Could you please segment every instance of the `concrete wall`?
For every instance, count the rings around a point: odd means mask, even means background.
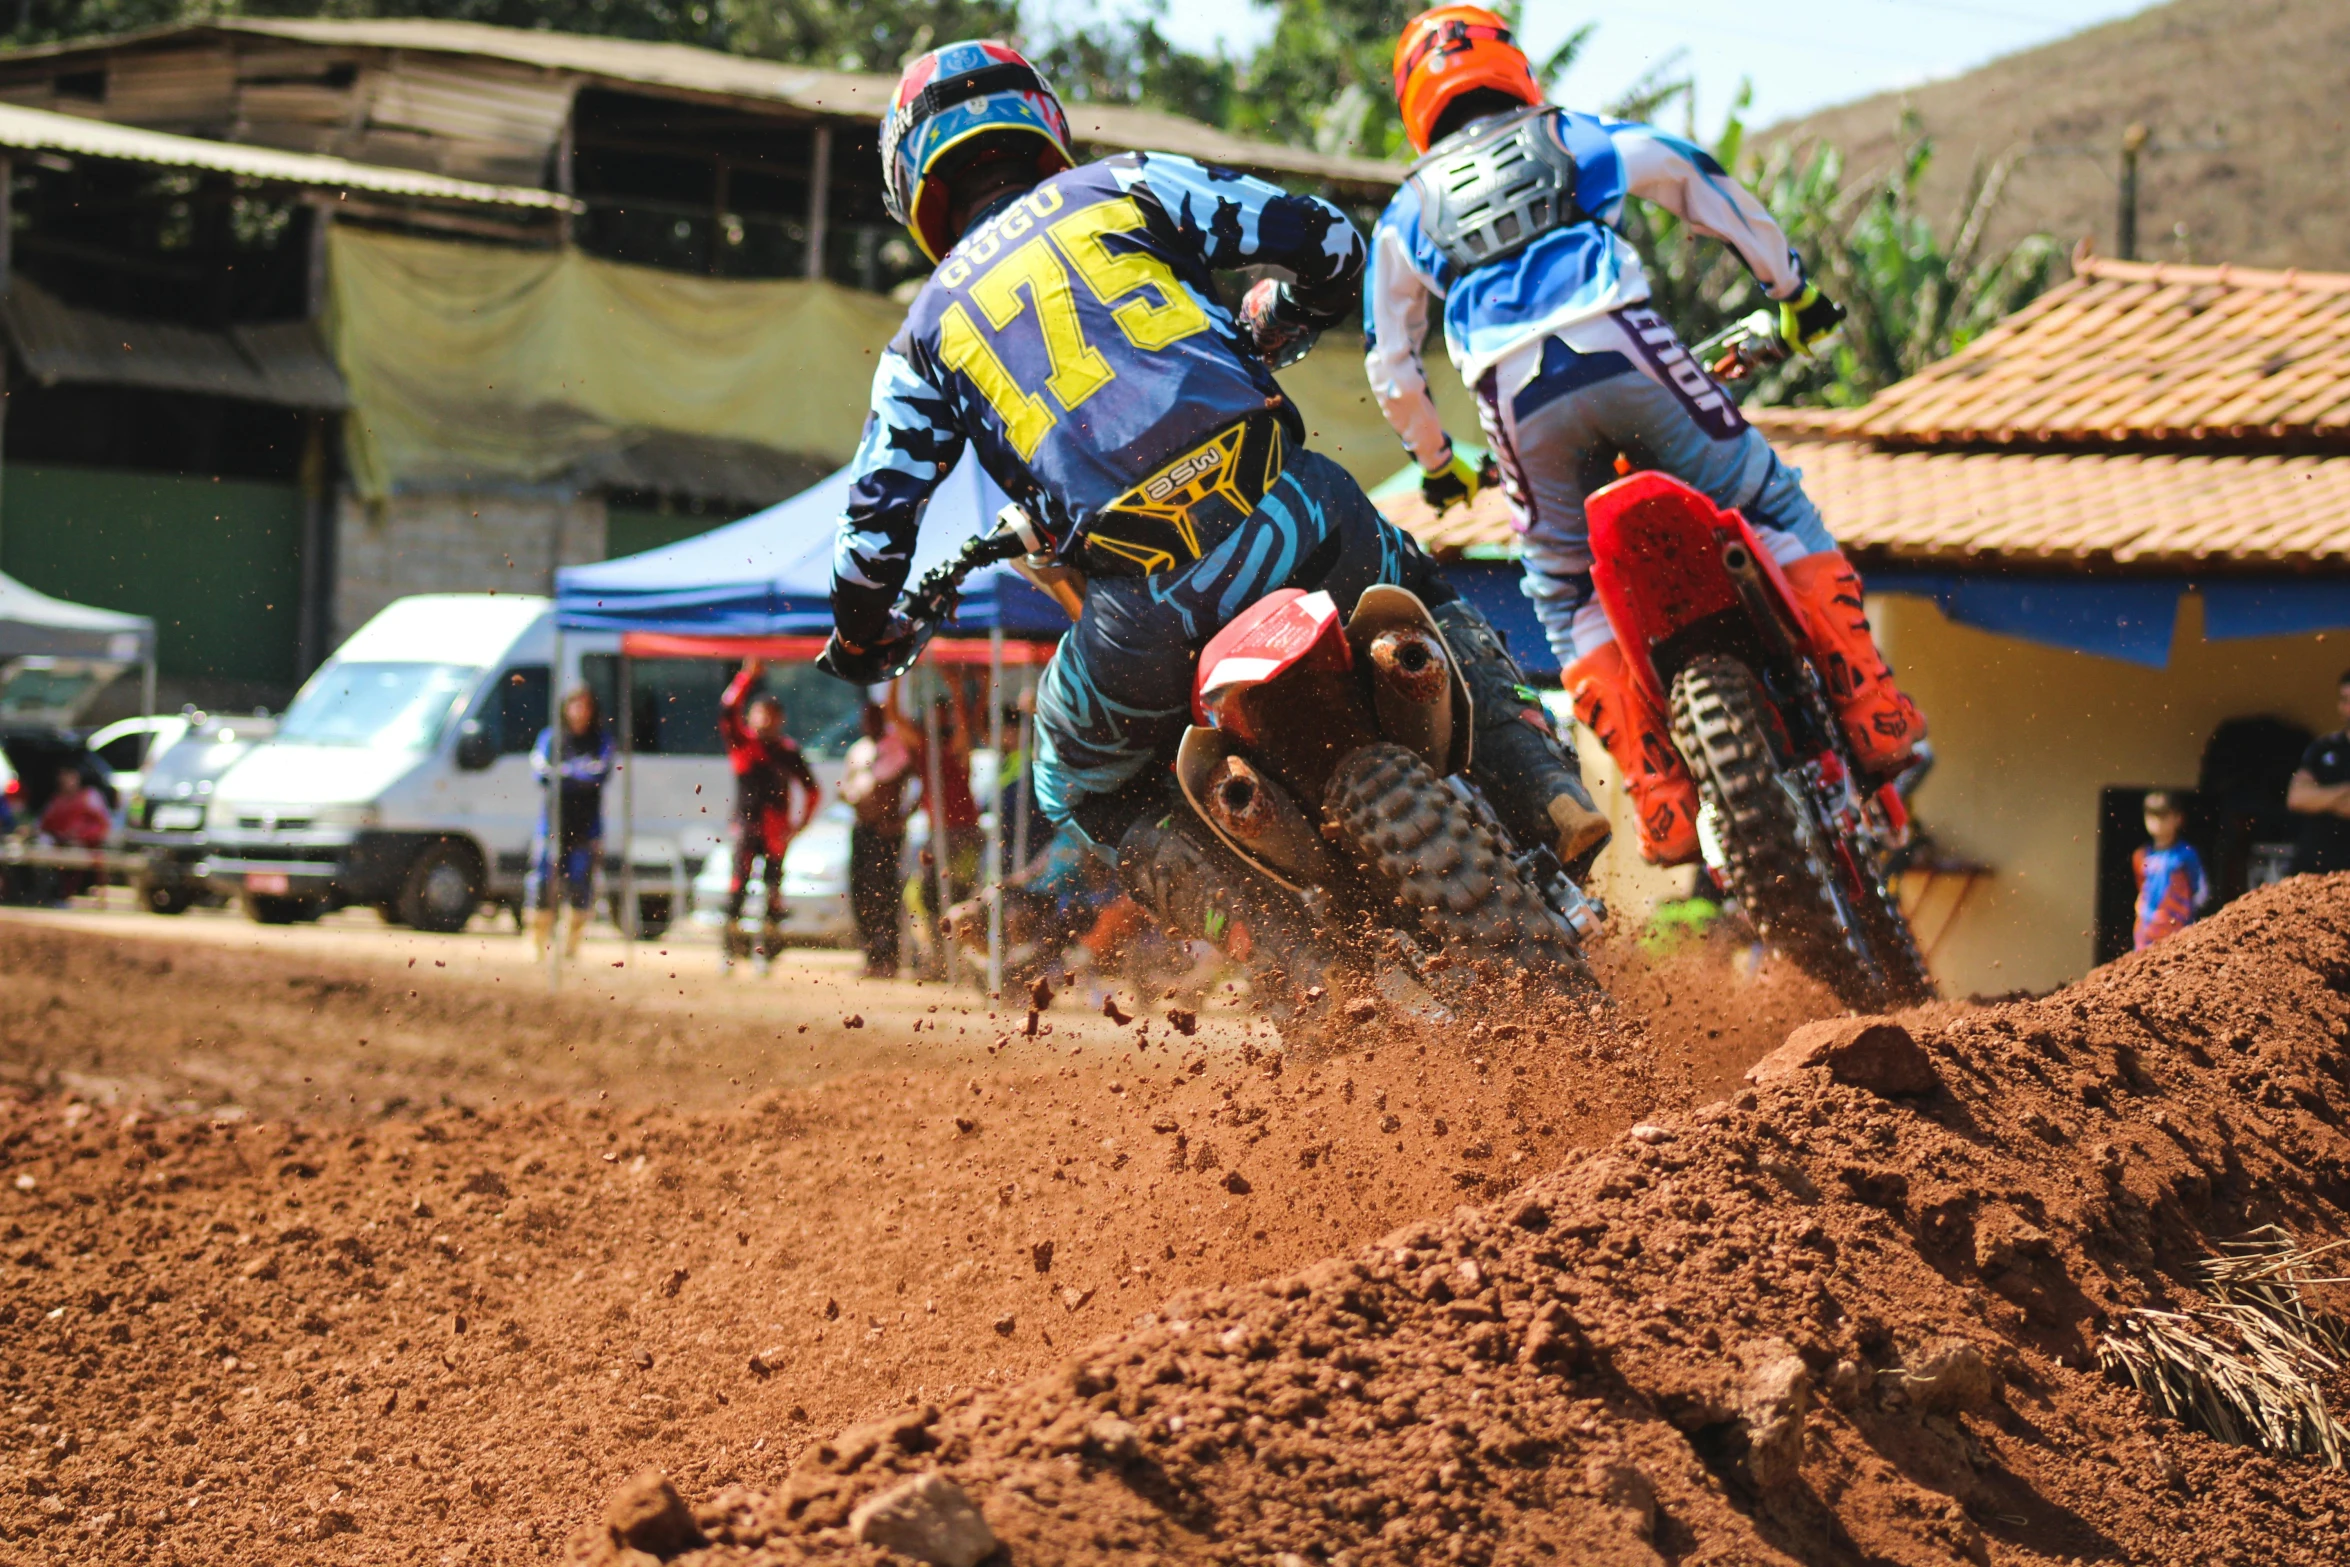
[[[1944,849],[1993,867],[1934,951],[1934,967],[1947,992],[1961,994],[2048,988],[2077,978],[2091,968],[2099,793],[2105,787],[2194,787],[2205,740],[2224,719],[2271,713],[2323,733],[2337,725],[2334,689],[2350,654],[2350,637],[2317,635],[2206,643],[2201,600],[2183,599],[2169,666],[2161,671],[2031,644],[1951,624],[1930,602],[1896,596],[1878,601],[1874,613],[1887,654],[1929,720],[1939,763],[1913,804]],[[1919,921],[1929,941],[1939,926],[1938,906],[1928,906]]]
[[[398,495],[376,506],[345,493],[338,500],[334,644],[396,598],[430,592],[551,593],[555,567],[605,559],[607,519],[603,498],[438,492]]]
[[[1938,765],[1913,803],[1945,853],[1991,867],[1951,915],[1958,887],[1947,880],[1926,890],[1915,920],[1946,995],[2047,989],[2078,978],[2092,966],[2099,794],[2106,787],[2194,787],[2205,741],[2224,719],[2270,713],[2322,733],[2336,726],[2335,682],[2350,662],[2350,637],[2339,634],[2211,643],[2204,640],[2201,601],[2184,598],[2169,667],[2161,671],[2036,645],[1952,624],[1930,601],[1899,596],[1872,599],[1872,615],[1900,678],[1929,717]],[[1595,866],[1593,885],[1623,927],[1637,930],[1661,897],[1683,895],[1686,877],[1645,865],[1633,847],[1635,829],[1619,776],[1591,734],[1576,730],[1583,771],[1618,832]]]

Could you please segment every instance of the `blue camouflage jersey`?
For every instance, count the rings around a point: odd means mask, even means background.
[[[1518,253],[1461,274],[1422,231],[1419,196],[1409,183],[1399,189],[1376,226],[1364,299],[1367,369],[1382,410],[1424,468],[1441,465],[1447,437],[1428,391],[1421,356],[1431,301],[1441,301],[1447,350],[1468,386],[1498,370],[1499,394],[1511,396],[1541,368],[1541,343],[1554,336],[1580,355],[1617,353],[1646,370],[1654,357],[1642,349],[1641,334],[1655,329],[1652,312],[1637,311],[1651,293],[1638,252],[1616,228],[1628,198],[1638,197],[1667,207],[1700,233],[1730,244],[1772,299],[1794,299],[1806,285],[1802,264],[1768,210],[1701,147],[1648,126],[1554,108],[1547,124],[1575,163],[1575,203],[1588,218],[1553,229]]]
[[[1177,155],[1131,152],[1051,176],[965,234],[928,280],[880,362],[835,551],[832,602],[840,634],[855,642],[878,637],[905,579],[925,502],[972,441],[984,470],[1067,552],[1106,505],[1212,434],[1255,412],[1276,410],[1295,442],[1303,427],[1270,371],[1254,358],[1211,284],[1210,271],[1260,263],[1290,270],[1305,301],[1350,300],[1366,259],[1361,235],[1331,204]]]

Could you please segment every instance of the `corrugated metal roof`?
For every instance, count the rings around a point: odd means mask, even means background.
[[[895,76],[816,69],[681,45],[428,19],[336,20],[229,18],[11,51],[8,59],[87,54],[211,30],[294,40],[324,46],[442,53],[493,59],[671,91],[781,103],[807,113],[878,122],[894,91]],[[1114,149],[1159,149],[1241,167],[1357,186],[1391,188],[1402,178],[1402,166],[1374,159],[1320,154],[1308,149],[1239,138],[1181,116],[1127,107],[1068,104],[1073,131],[1083,142]]]
[[[2077,275],[1960,352],[1893,386],[1837,423],[1844,432],[1902,444],[1993,444],[2350,443],[2350,275],[2121,262],[2076,257]]]
[[[70,306],[19,275],[0,299],[0,324],[28,373],[42,384],[100,384],[206,394],[304,409],[341,410],[350,406],[342,377],[310,323],[302,321],[238,326],[216,332],[164,322],[123,318]]]
[[[498,186],[318,155],[294,153],[121,126],[76,116],[0,103],[0,148],[53,151],[87,157],[203,169],[316,189],[358,191],[440,202],[498,205],[551,210],[576,210],[576,203],[555,192],[521,186]]]
[[[2197,570],[2218,566],[2340,569],[2350,565],[2350,456],[1886,450],[1865,442],[1780,435],[1774,444],[1796,469],[1832,532],[1848,550],[1885,560],[1956,563],[1982,568],[2112,567]],[[1496,489],[1436,517],[1413,490],[1381,500],[1381,510],[1438,554],[1510,554],[1518,544],[1505,500]]]

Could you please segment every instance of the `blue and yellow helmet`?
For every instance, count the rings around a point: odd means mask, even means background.
[[[947,194],[943,177],[982,143],[1033,141],[1039,179],[1073,166],[1067,118],[1059,100],[1030,63],[1018,51],[998,40],[953,43],[923,54],[906,66],[881,129],[880,152],[884,167],[886,204],[891,217],[905,226],[931,262],[940,260],[959,236],[946,233]]]

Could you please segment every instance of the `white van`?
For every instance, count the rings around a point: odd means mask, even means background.
[[[217,783],[211,815],[209,878],[262,922],[291,922],[350,905],[373,906],[391,921],[442,932],[460,929],[484,901],[519,909],[544,792],[532,779],[528,755],[549,718],[554,629],[550,600],[535,596],[444,594],[399,599],[362,627],[303,685],[269,742],[254,749]],[[685,910],[695,872],[724,843],[734,786],[717,729],[720,696],[735,666],[709,659],[632,659],[634,859],[640,935],[656,935]],[[856,721],[856,690],[804,667],[769,671],[766,686],[784,696],[791,723],[829,789]],[[597,693],[608,724],[616,724],[620,663],[614,634],[564,634],[562,688],[584,682]],[[617,772],[605,795],[606,886],[617,918],[624,780]]]

